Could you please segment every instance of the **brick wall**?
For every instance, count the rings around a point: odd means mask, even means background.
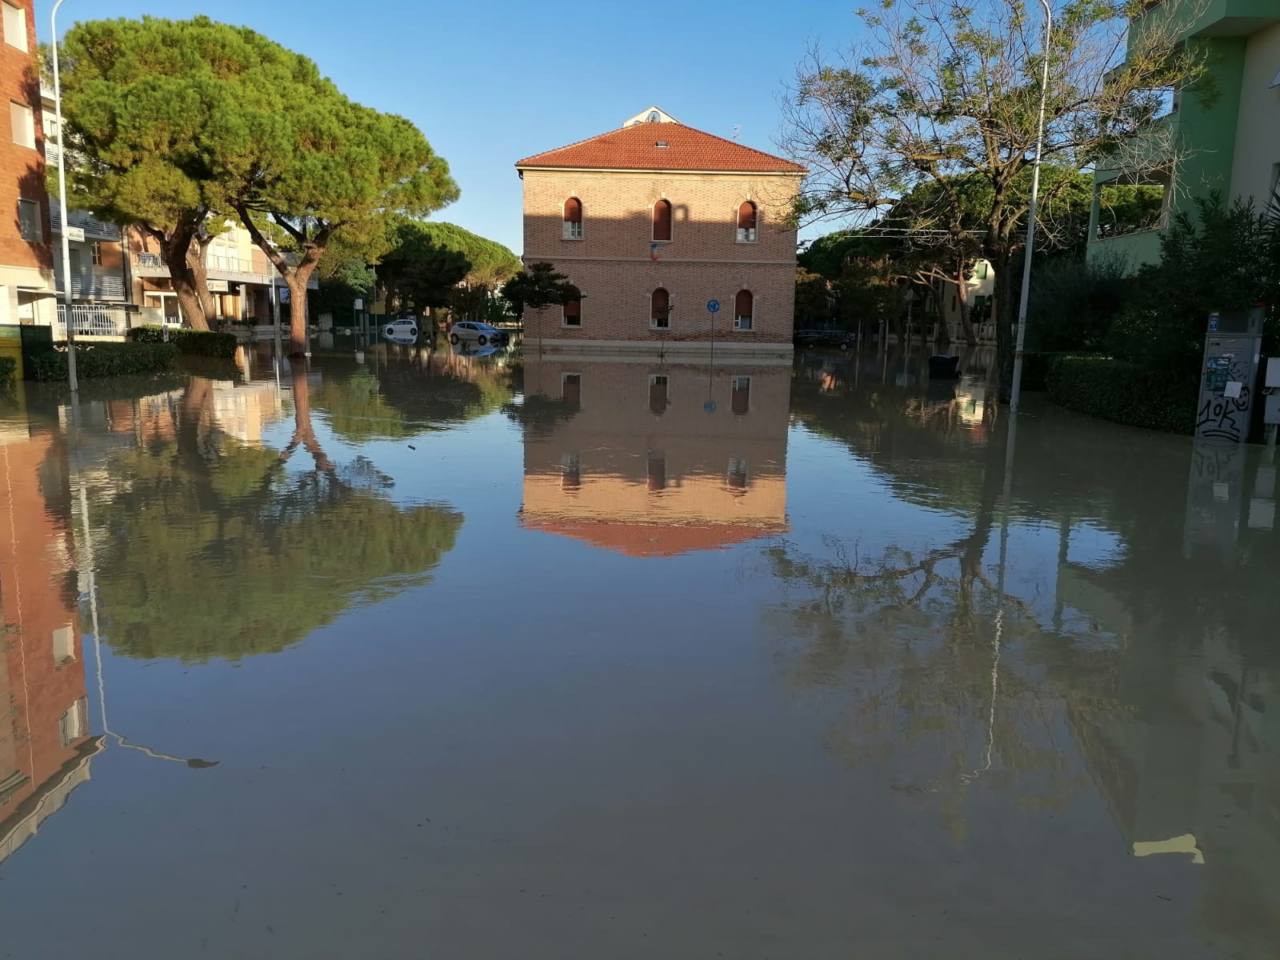
[[[761,343],[791,342],[793,319],[796,234],[784,220],[799,183],[797,177],[777,174],[663,173],[525,170],[524,175],[524,262],[548,261],[584,290],[581,327],[564,327],[559,308],[526,312],[526,335],[565,340],[709,340],[712,334],[705,302],[717,298],[723,306],[716,318],[716,338]],[[758,236],[754,243],[737,242],[737,210],[744,199],[757,203]],[[657,286],[669,291],[672,309],[668,331],[650,327],[650,296]],[[653,245],[652,210],[659,198],[672,203],[672,240]],[[577,197],[583,205],[583,238],[563,240],[563,206],[568,197]],[[744,288],[754,294],[753,330],[733,332],[734,296]]]
[[[35,64],[36,39],[32,0],[6,0],[25,10],[28,34],[27,51],[22,51],[0,39],[0,265],[48,270],[52,268],[48,203],[45,184],[40,96]],[[18,198],[37,200],[41,206],[44,243],[33,244],[21,239],[18,218]],[[33,109],[36,144],[35,150],[15,143],[10,118],[10,102],[24,103]]]

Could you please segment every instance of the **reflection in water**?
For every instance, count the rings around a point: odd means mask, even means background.
[[[86,385],[76,431],[55,393],[27,390],[39,413],[8,411],[0,445],[0,586],[6,629],[0,660],[0,952],[21,956],[515,956],[630,956],[776,956],[1137,957],[1273,957],[1280,934],[1280,611],[1277,464],[1264,450],[1205,448],[1026,404],[1011,445],[1003,411],[987,400],[987,357],[975,351],[958,383],[929,382],[922,356],[802,353],[791,368],[461,355],[385,346],[282,371],[253,362],[250,378]]]
[[[311,379],[299,365],[289,375],[294,424],[288,443],[279,451],[256,444],[260,425],[280,416],[283,408],[272,384],[257,383],[223,392],[207,379],[194,376],[174,403],[144,408],[141,431],[150,441],[111,453],[96,484],[94,520],[98,536],[98,600],[103,634],[116,650],[137,657],[233,658],[283,649],[355,604],[375,602],[409,586],[422,584],[452,545],[463,518],[455,512],[432,504],[401,509],[381,495],[389,482],[366,457],[336,464],[319,441],[312,419]],[[310,458],[309,466],[296,462],[300,451]]]
[[[744,365],[716,367],[673,364],[529,358],[524,366],[524,490],[520,521],[525,528],[567,536],[633,556],[667,556],[780,534],[787,529],[785,484],[789,367]]]
[[[1217,936],[1264,952],[1280,932],[1280,732],[1277,722],[1280,541],[1275,523],[1276,465],[1259,449],[1189,447],[1181,440],[1114,428],[1046,409],[1019,430],[1012,511],[1023,556],[1005,572],[991,541],[1005,453],[991,417],[953,416],[982,386],[962,380],[952,396],[905,396],[861,377],[852,366],[829,360],[797,368],[792,408],[798,420],[868,460],[901,499],[944,511],[960,535],[924,550],[909,550],[888,541],[878,552],[848,541],[830,542],[819,556],[783,546],[769,551],[773,573],[790,586],[786,598],[769,613],[790,684],[822,696],[830,717],[830,745],[852,764],[876,764],[898,790],[928,798],[961,846],[981,808],[970,794],[979,775],[989,773],[999,794],[1031,810],[1067,813],[1083,794],[1101,792],[1127,851],[1137,858],[1169,854],[1203,870],[1200,919]],[[1013,587],[1002,597],[993,581],[1007,577]]]
[[[90,778],[90,759],[102,749],[101,738],[90,735],[85,672],[78,620],[76,575],[67,513],[67,447],[54,429],[6,424],[0,436],[0,597],[3,601],[4,635],[0,642],[0,864],[36,833],[45,819],[60,810],[76,787]]]

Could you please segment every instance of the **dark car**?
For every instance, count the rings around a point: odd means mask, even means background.
[[[845,330],[823,329],[804,329],[794,331],[794,345],[804,347],[833,347],[843,350],[850,349],[856,345],[857,339],[855,333]]]

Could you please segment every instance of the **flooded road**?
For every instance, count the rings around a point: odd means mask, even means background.
[[[465,957],[469,958],[1274,957],[1280,937],[1280,540],[1276,463],[1261,449],[1227,450],[1105,424],[1030,402],[1009,448],[1006,411],[990,402],[980,358],[958,384],[928,383],[915,359],[799,354],[793,367],[432,354],[389,348],[355,360],[320,356],[306,369],[86,384],[76,417],[62,394],[25,385],[0,403],[0,587],[5,627],[0,667],[0,957]]]

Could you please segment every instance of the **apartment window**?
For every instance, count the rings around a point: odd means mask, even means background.
[[[80,698],[74,702],[60,718],[59,724],[62,746],[70,746],[76,740],[84,736],[87,724],[87,703],[85,698]]]
[[[669,383],[667,375],[650,375],[649,380],[649,408],[652,413],[658,416],[662,416],[669,405]]]
[[[42,242],[43,236],[41,218],[41,210],[39,202],[34,200],[18,199],[18,215],[20,235],[23,240],[35,243]]]
[[[671,307],[670,302],[670,296],[667,290],[661,287],[654,290],[651,295],[651,309],[650,326],[655,329],[669,329]]]
[[[581,299],[574,299],[565,303],[562,308],[562,324],[567,327],[581,327]]]
[[[657,450],[649,450],[647,456],[647,486],[649,491],[653,492],[660,491],[666,488],[666,472],[665,453]]]
[[[91,261],[94,266],[102,266],[102,245],[100,241],[93,241],[91,244]]]
[[[734,415],[744,415],[749,412],[750,404],[751,376],[734,376],[731,381],[731,410]]]
[[[0,3],[3,8],[3,30],[4,42],[24,52],[28,51],[28,39],[25,9],[6,2]]]
[[[581,405],[581,373],[564,373],[561,380],[561,399],[565,405],[575,412],[579,410]]]
[[[654,205],[652,213],[652,240],[656,242],[666,242],[672,240],[672,205],[667,199],[660,199]]]
[[[56,629],[52,633],[52,653],[55,664],[61,664],[75,659],[74,629],[70,624]]]
[[[15,144],[34,149],[36,145],[35,132],[34,113],[30,107],[24,104],[11,101],[10,106],[12,139]]]
[[[737,222],[737,243],[756,243],[757,235],[758,209],[753,201],[745,201],[738,207]]]
[[[737,293],[735,299],[734,329],[748,331],[753,328],[753,313],[754,301],[753,294],[748,290],[743,289]]]
[[[583,209],[581,201],[574,196],[565,201],[563,215],[563,228],[562,237],[566,240],[580,240],[583,236]]]

